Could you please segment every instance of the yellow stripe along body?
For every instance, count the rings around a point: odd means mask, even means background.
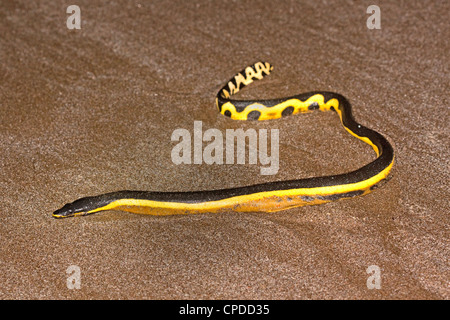
[[[90,197],[82,198],[66,205],[52,214],[56,218],[90,214],[106,210],[120,210],[136,213],[157,215],[202,213],[211,212],[272,212],[305,205],[313,205],[367,194],[380,182],[386,179],[394,163],[394,155],[392,147],[382,135],[359,124],[353,119],[349,102],[341,95],[330,92],[311,92],[288,98],[255,101],[231,100],[229,97],[254,81],[261,79],[272,71],[273,67],[269,63],[258,62],[239,73],[220,90],[216,99],[216,105],[221,113],[235,120],[265,120],[274,119],[293,114],[309,112],[315,110],[327,111],[332,110],[337,112],[345,129],[354,136],[372,146],[377,155],[377,159],[362,168],[350,173],[333,176],[267,183],[259,185],[230,189],[192,192],[171,192],[121,191]]]

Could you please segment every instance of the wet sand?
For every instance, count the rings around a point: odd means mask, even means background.
[[[0,2],[0,223],[0,299],[418,299],[449,299],[449,98],[449,5],[447,1],[376,1],[381,10],[381,30],[369,30],[366,26],[368,1],[217,1],[154,1],[145,2],[117,1],[107,6],[98,1],[76,1],[81,10],[81,30],[67,30],[66,1],[40,1],[38,5],[25,0]],[[286,96],[313,90],[326,90],[341,93],[352,102],[357,121],[384,134],[395,147],[396,161],[391,181],[367,196],[317,206],[297,208],[270,214],[210,214],[158,217],[108,211],[87,217],[58,220],[51,218],[51,212],[80,197],[119,190],[188,191],[240,186],[269,181],[342,173],[355,169],[375,158],[372,149],[348,134],[333,113],[315,113],[265,122],[237,122],[219,115],[213,103],[218,89],[236,72],[258,60],[269,61],[276,68],[268,78],[242,93],[241,98],[265,98]],[[280,171],[274,176],[260,176],[260,165],[174,165],[171,160],[171,133],[179,127],[192,131],[196,119],[207,129],[280,129]],[[68,290],[66,269],[73,264],[81,268],[81,289]],[[374,264],[381,269],[381,289],[368,290],[366,269]]]

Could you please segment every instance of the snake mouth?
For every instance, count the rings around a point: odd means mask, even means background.
[[[58,219],[73,217],[77,216],[81,216],[89,214],[88,212],[83,212],[85,211],[79,212],[59,212],[61,209],[57,210],[51,215],[55,218]]]
[[[52,216],[55,218],[59,218],[58,219],[62,218],[73,217],[77,213],[73,212],[67,210],[59,209],[54,212],[53,212]]]
[[[72,208],[68,208],[65,206],[53,212],[52,216],[55,218],[59,219],[64,218],[72,217],[80,215],[85,215],[88,213],[85,211],[78,210],[80,211],[75,210]]]

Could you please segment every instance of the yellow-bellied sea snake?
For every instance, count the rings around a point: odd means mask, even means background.
[[[343,174],[285,181],[278,181],[228,189],[187,192],[120,191],[79,199],[53,212],[53,217],[60,218],[91,214],[106,210],[120,210],[129,212],[155,215],[186,214],[212,212],[271,212],[299,206],[319,204],[366,194],[387,177],[394,163],[394,151],[389,142],[380,134],[357,123],[353,118],[349,101],[340,94],[321,91],[304,93],[290,97],[270,100],[233,100],[229,97],[257,79],[261,79],[272,71],[273,67],[269,63],[258,62],[237,74],[220,90],[216,98],[216,104],[220,113],[235,120],[259,120],[274,119],[294,114],[316,110],[326,111],[331,110],[337,112],[344,127],[349,133],[370,145],[378,156],[375,160],[357,170]]]

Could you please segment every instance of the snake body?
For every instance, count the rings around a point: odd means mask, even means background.
[[[367,194],[388,177],[394,162],[394,152],[392,146],[381,134],[358,123],[353,118],[350,103],[345,97],[337,93],[320,91],[299,94],[291,97],[268,100],[232,100],[230,97],[255,80],[261,79],[274,69],[268,62],[258,62],[235,75],[217,94],[216,105],[220,113],[234,120],[261,120],[274,119],[294,114],[309,112],[316,110],[327,111],[335,111],[339,116],[342,124],[349,133],[370,145],[378,156],[375,160],[357,170],[343,174],[284,181],[278,181],[228,189],[184,192],[120,191],[82,198],[67,204],[53,213],[53,217],[60,218],[91,214],[106,210],[119,210],[136,213],[157,215],[202,213],[209,212],[272,212],[299,206],[320,204]]]

